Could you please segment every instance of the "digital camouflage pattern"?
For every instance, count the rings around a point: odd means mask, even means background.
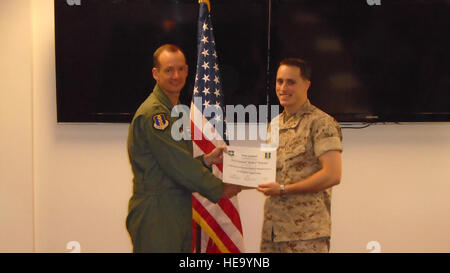
[[[291,184],[310,176],[321,169],[319,157],[328,151],[335,150],[342,151],[342,134],[338,123],[330,116],[311,104],[309,100],[293,115],[287,118],[285,112],[279,115],[278,121],[271,121],[271,128],[276,128],[274,122],[278,123],[279,130],[277,154],[277,168],[276,181],[281,184]],[[331,188],[320,192],[290,195],[283,197],[267,197],[264,208],[264,220],[262,232],[262,241],[282,242],[300,240],[308,240],[330,237],[331,225],[330,209],[331,203]]]
[[[262,241],[261,246],[261,252],[266,253],[329,253],[330,239],[328,238],[322,238],[320,239],[309,240],[301,241],[303,240],[293,241],[279,242],[275,243],[270,241]]]

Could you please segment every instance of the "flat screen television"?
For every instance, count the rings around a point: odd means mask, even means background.
[[[446,0],[261,0],[211,0],[212,18],[226,104],[259,105],[278,104],[274,89],[277,63],[284,57],[302,57],[310,63],[313,71],[309,96],[312,103],[332,115],[340,122],[450,121],[449,37],[448,39],[450,2]],[[155,82],[151,75],[153,50],[165,43],[175,43],[185,50],[190,71],[185,88],[181,92],[180,102],[189,106],[191,100],[196,64],[198,0],[55,0],[55,35],[57,106],[58,122],[130,122],[139,104],[151,93]]]
[[[64,0],[55,0],[55,29],[57,108],[58,122],[130,122],[138,107],[152,91],[155,83],[151,73],[153,52],[164,43],[173,43],[184,49],[189,67],[189,74],[185,88],[181,91],[180,102],[190,106],[196,68],[197,52],[197,26],[199,7],[198,1],[194,0],[80,0],[78,4]],[[213,0],[212,18],[219,61],[221,68],[225,104],[267,104],[266,91],[268,1]]]
[[[329,113],[341,122],[405,122],[428,121],[450,121],[450,1],[442,0],[383,0],[377,1],[355,0],[273,0],[271,16],[271,75],[275,73],[277,63],[282,58],[288,56],[299,56],[310,62],[313,71],[309,96],[312,103]],[[277,98],[270,92],[272,101]]]

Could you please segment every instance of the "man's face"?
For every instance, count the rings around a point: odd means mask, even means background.
[[[159,55],[159,61],[160,65],[158,68],[154,67],[152,71],[153,76],[159,86],[166,94],[171,95],[179,95],[180,91],[184,87],[188,73],[188,67],[186,64],[185,58],[182,52],[178,51],[174,52],[164,51]]]
[[[307,101],[307,91],[310,85],[310,81],[301,77],[300,68],[295,66],[281,65],[278,69],[277,73],[276,82],[276,93],[281,105],[282,105],[289,114],[294,113]]]

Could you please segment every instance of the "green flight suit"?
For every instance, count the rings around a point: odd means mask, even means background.
[[[129,213],[126,220],[127,229],[131,237],[134,252],[192,252],[192,192],[198,192],[213,202],[218,202],[224,190],[224,184],[207,169],[203,165],[201,160],[192,157],[192,142],[184,140],[178,141],[174,140],[171,135],[171,127],[178,118],[171,118],[172,103],[157,84],[152,93],[138,109],[129,128],[128,143],[128,153],[134,176],[133,183],[133,194],[129,202]]]

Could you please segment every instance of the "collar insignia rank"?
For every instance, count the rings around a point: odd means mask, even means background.
[[[160,130],[164,130],[168,127],[169,123],[169,122],[166,118],[164,114],[158,114],[153,116],[153,122],[154,120],[153,127],[156,129]]]

